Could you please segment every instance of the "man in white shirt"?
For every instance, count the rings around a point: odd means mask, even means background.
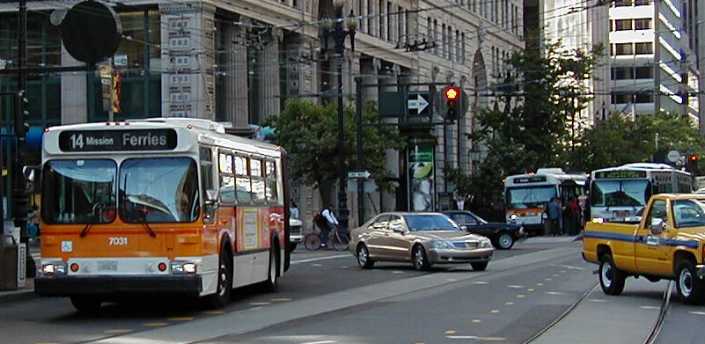
[[[322,210],[321,214],[325,220],[327,227],[322,231],[321,236],[321,245],[326,246],[328,240],[329,232],[335,230],[339,223],[332,210],[332,205],[330,205]]]

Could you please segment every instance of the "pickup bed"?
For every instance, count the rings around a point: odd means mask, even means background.
[[[646,207],[639,224],[600,223],[598,219],[585,225],[582,255],[585,260],[599,265],[599,280],[603,291],[610,295],[618,295],[623,291],[626,277],[632,276],[637,277],[642,276],[651,281],[666,279],[674,280],[679,294],[687,304],[705,304],[705,266],[703,260],[703,251],[705,240],[705,195],[695,194],[659,194],[652,197]]]

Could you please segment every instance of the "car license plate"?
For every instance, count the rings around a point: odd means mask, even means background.
[[[110,272],[117,272],[118,268],[117,270],[118,265],[117,261],[98,261],[98,269],[99,271]]]

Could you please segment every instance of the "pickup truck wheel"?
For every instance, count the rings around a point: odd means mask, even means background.
[[[676,284],[678,293],[686,304],[697,305],[702,305],[705,301],[705,283],[697,277],[694,264],[690,261],[684,261],[678,265],[676,280]]]
[[[620,270],[615,266],[611,255],[607,254],[602,256],[600,260],[599,279],[601,287],[604,293],[608,295],[619,295],[623,291],[626,277],[625,273]]]
[[[514,239],[510,233],[506,232],[500,232],[496,240],[497,246],[497,247],[504,250],[507,250],[512,248],[514,244]]]

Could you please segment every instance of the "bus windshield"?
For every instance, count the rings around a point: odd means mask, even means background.
[[[649,182],[646,180],[597,180],[592,183],[591,192],[591,206],[613,207],[622,206],[629,206],[633,207],[640,206],[644,206],[649,197]]]
[[[120,169],[119,186],[120,217],[127,223],[158,223],[191,222],[196,221],[200,213],[199,193],[196,162],[189,158],[145,158],[143,159],[130,159],[123,162]]]
[[[84,224],[111,223],[115,217],[115,197],[116,165],[114,161],[94,159],[86,160],[80,160],[56,160],[48,161],[44,167],[42,201],[42,215],[45,222],[52,224]]]
[[[518,187],[509,188],[507,192],[507,203],[511,209],[537,208],[549,202],[552,198],[557,196],[556,186],[550,185],[542,185],[544,186]]]

